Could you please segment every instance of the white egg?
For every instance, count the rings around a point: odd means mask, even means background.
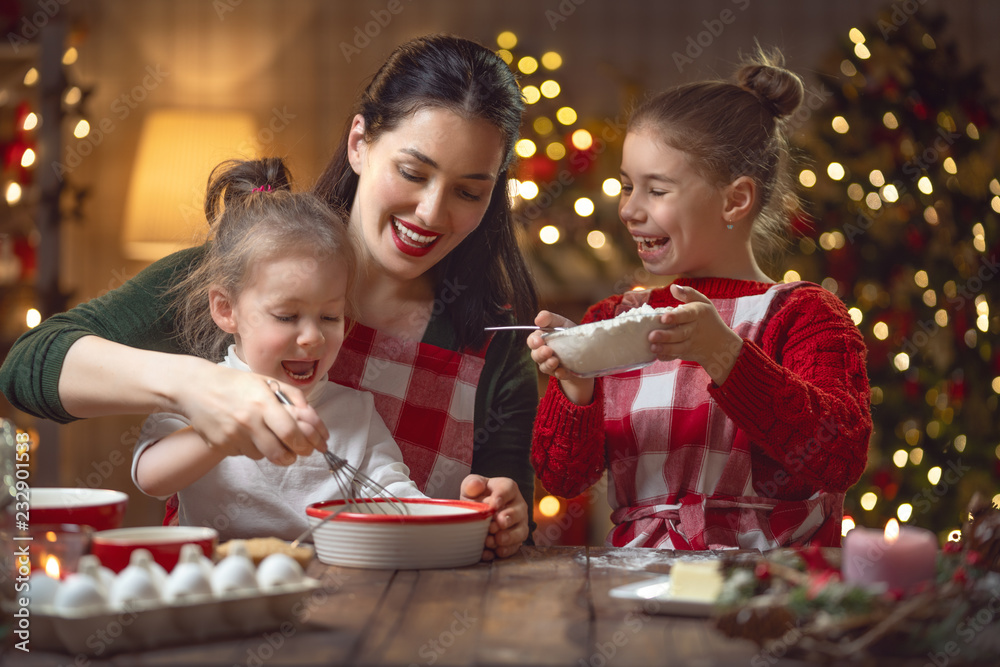
[[[211,579],[212,589],[216,596],[223,596],[234,593],[251,593],[258,589],[255,570],[253,563],[249,558],[238,554],[230,554],[216,565],[213,571]]]
[[[36,571],[31,573],[28,583],[28,597],[33,608],[52,606],[55,598],[60,587],[60,582],[50,577],[44,572],[40,571]]]
[[[159,602],[161,598],[160,589],[152,574],[140,564],[130,564],[118,574],[110,589],[109,600],[114,607],[134,606],[150,606]]]
[[[298,584],[302,580],[304,573],[300,564],[293,558],[287,554],[281,553],[273,553],[264,558],[257,568],[257,582],[261,589],[268,590],[282,586]]]
[[[178,564],[182,563],[191,562],[197,563],[204,573],[206,578],[210,580],[214,567],[213,561],[205,555],[200,545],[192,544],[184,544],[181,548]]]
[[[166,602],[179,603],[200,601],[211,596],[213,591],[209,578],[198,562],[181,562],[175,567],[168,577],[163,590],[163,598]]]
[[[135,549],[130,556],[129,567],[137,566],[142,568],[149,572],[158,591],[162,590],[167,578],[168,574],[164,567],[155,562],[150,552],[146,549]]]
[[[97,583],[105,597],[110,595],[110,589],[115,579],[116,575],[114,571],[102,565],[98,557],[94,555],[89,554],[81,556],[78,567],[78,573],[92,577]]]
[[[76,573],[68,576],[59,587],[53,602],[55,608],[61,612],[70,611],[94,614],[99,613],[107,608],[107,599],[102,593],[96,580],[89,576]]]

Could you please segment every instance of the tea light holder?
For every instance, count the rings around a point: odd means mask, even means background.
[[[843,541],[842,574],[845,582],[868,587],[883,587],[891,591],[899,591],[905,594],[914,592],[921,586],[934,582],[939,541],[934,533],[926,529],[910,526],[900,526],[895,519],[891,519],[883,531],[863,528],[855,528],[848,532]]]
[[[43,573],[53,579],[60,580],[65,579],[67,575],[77,571],[80,558],[89,552],[92,531],[91,527],[74,524],[40,524],[31,526],[29,533],[32,539],[28,544],[32,574]]]

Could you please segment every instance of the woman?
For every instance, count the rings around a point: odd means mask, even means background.
[[[449,36],[431,36],[406,43],[393,52],[366,89],[344,139],[314,189],[330,206],[348,211],[348,224],[361,245],[361,276],[352,295],[354,322],[329,378],[339,383],[374,393],[377,410],[397,441],[414,480],[425,494],[442,497],[479,496],[502,507],[517,503],[525,519],[534,481],[527,455],[537,398],[535,372],[522,342],[509,332],[488,336],[483,327],[529,319],[536,310],[534,288],[516,245],[506,184],[524,104],[513,74],[497,55],[476,43]],[[295,404],[291,412],[278,403],[262,376],[218,367],[214,361],[183,355],[163,293],[201,260],[205,248],[184,250],[154,264],[123,287],[48,320],[18,340],[0,371],[0,388],[18,409],[61,422],[107,414],[169,412],[183,414],[205,441],[231,455],[241,454],[286,465],[322,446],[327,431],[299,390],[282,382],[281,387]],[[513,554],[528,535],[528,521],[517,521],[494,535],[497,556]],[[481,474],[480,489],[458,488],[469,472]]]

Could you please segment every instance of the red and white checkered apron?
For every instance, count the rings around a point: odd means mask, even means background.
[[[462,481],[471,470],[474,435],[474,410],[477,385],[484,363],[486,346],[478,353],[460,353],[420,342],[396,338],[355,322],[350,327],[336,361],[329,375],[330,380],[349,387],[373,393],[376,410],[386,424],[400,448],[411,478],[422,492],[436,498],[458,498]]]
[[[602,378],[605,401],[606,450],[609,469],[609,496],[615,528],[608,537],[609,545],[686,549],[749,548],[766,549],[815,541],[824,544],[838,544],[843,512],[843,493],[818,493],[806,500],[783,500],[755,495],[749,441],[708,394],[710,378],[702,366],[688,361],[657,362],[640,370]],[[780,308],[785,298],[803,283],[777,284],[761,295],[712,300],[724,322],[745,339],[760,343],[766,323]],[[640,304],[633,302],[619,307],[620,312]]]

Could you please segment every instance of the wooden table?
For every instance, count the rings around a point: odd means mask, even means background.
[[[295,665],[552,665],[583,667],[630,665],[789,667],[805,663],[781,659],[757,648],[752,642],[726,638],[704,619],[647,613],[639,603],[609,597],[609,589],[667,571],[677,552],[574,547],[524,548],[518,556],[498,562],[450,570],[396,571],[338,568],[314,562],[307,572],[324,583],[306,599],[301,623],[287,623],[278,630],[257,636],[116,655],[103,659],[39,652],[24,653],[7,647],[0,659],[0,665],[51,666],[58,665],[142,667],[177,665]]]

